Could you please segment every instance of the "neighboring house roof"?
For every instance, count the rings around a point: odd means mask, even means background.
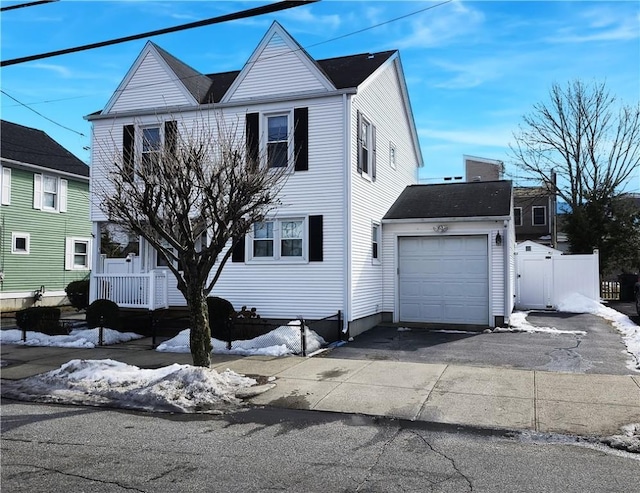
[[[89,177],[90,168],[82,161],[44,132],[40,130],[1,120],[0,135],[0,154],[3,159],[9,160],[28,165],[34,165],[62,172],[69,173],[85,177]]]
[[[511,194],[512,186],[511,181],[490,181],[486,182],[457,183],[425,185],[411,185],[406,188],[391,207],[383,219],[385,220],[430,218],[510,216],[511,212]]]

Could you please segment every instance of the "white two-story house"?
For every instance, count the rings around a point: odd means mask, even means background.
[[[240,71],[205,75],[188,66],[149,41],[103,110],[88,116],[93,126],[92,188],[97,191],[113,163],[113,152],[121,152],[139,161],[146,150],[142,142],[166,140],[173,132],[219,118],[236,122],[252,152],[262,156],[267,146],[285,146],[280,165],[289,167],[288,179],[280,193],[281,205],[267,222],[257,225],[236,248],[211,294],[228,299],[235,307],[254,306],[263,318],[290,319],[300,315],[308,319],[319,319],[341,311],[345,328],[354,336],[384,320],[399,321],[398,286],[394,245],[383,248],[383,218],[407,186],[417,184],[418,169],[424,165],[399,54],[396,50],[314,60],[277,22],[273,24]],[[123,260],[112,259],[95,241],[92,298],[109,296],[122,306],[150,308],[185,305],[185,300],[153,250],[136,238],[121,240]],[[103,236],[108,219],[93,199],[91,215],[95,237]],[[494,325],[493,312],[507,308],[486,309],[485,325]],[[123,283],[129,286],[126,293],[115,288]],[[494,237],[483,231],[485,244]],[[109,285],[111,290],[101,290],[100,286]]]

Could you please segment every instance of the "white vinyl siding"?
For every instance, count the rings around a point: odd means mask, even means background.
[[[166,108],[171,106],[193,104],[193,100],[186,94],[186,90],[176,78],[174,74],[161,63],[153,52],[148,52],[143,58],[135,71],[130,77],[115,100],[109,112],[113,113],[138,109],[157,108]]]
[[[1,205],[10,205],[11,201],[11,169],[3,167],[1,177]]]
[[[383,286],[382,270],[371,262],[371,222],[379,222],[406,186],[417,183],[417,170],[418,160],[413,148],[408,120],[405,111],[395,63],[388,63],[384,69],[353,97],[351,120],[351,150],[350,163],[352,188],[351,221],[351,240],[352,262],[351,268],[352,290],[352,304],[349,319],[354,320],[388,310],[383,310]],[[376,148],[383,150],[382,155],[377,157],[376,182],[366,179],[357,171],[357,111],[361,112],[376,128]],[[392,141],[396,149],[396,170],[383,164],[386,160],[385,154]],[[381,250],[380,257],[384,259],[383,266],[392,261],[394,257]],[[383,223],[382,230],[383,237],[386,226]]]
[[[288,95],[294,92],[299,92],[326,89],[318,79],[317,72],[310,67],[310,62],[306,60],[307,55],[302,50],[292,50],[279,34],[274,33],[268,44],[246,74],[231,97],[231,101],[284,94]]]

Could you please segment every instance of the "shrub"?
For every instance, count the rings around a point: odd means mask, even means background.
[[[249,309],[248,310],[246,306],[243,306],[241,310],[241,311],[236,313],[236,318],[245,319],[259,319],[261,315],[258,315],[255,307]]]
[[[59,323],[60,315],[60,309],[55,307],[31,307],[26,309],[16,312],[16,320],[18,327],[24,330],[38,332],[50,335],[59,335],[68,333],[65,329],[61,327]]]
[[[89,280],[87,279],[81,280],[73,281],[66,286],[65,291],[72,306],[78,310],[85,309],[89,304]]]
[[[234,316],[235,312],[232,304],[228,300],[218,297],[208,297],[207,302],[210,326],[212,335],[218,338],[223,337],[227,335],[228,322],[230,318]]]
[[[105,299],[97,299],[87,307],[86,314],[86,321],[89,328],[104,327],[116,330],[120,330],[120,317],[118,305],[112,301]]]

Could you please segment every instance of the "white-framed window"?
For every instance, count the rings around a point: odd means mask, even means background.
[[[67,180],[52,175],[40,174],[33,174],[34,182],[33,205],[34,209],[51,212],[67,212],[67,196],[68,184]]]
[[[546,206],[532,206],[532,225],[537,226],[542,226],[546,225]]]
[[[515,226],[522,226],[523,224],[522,207],[514,207],[514,222]]]
[[[2,171],[0,177],[1,183],[0,187],[1,193],[1,205],[10,205],[11,201],[11,168],[2,167]]]
[[[361,122],[361,157],[362,173],[368,175],[371,169],[372,147],[372,136],[371,123],[364,117],[362,117]]]
[[[14,232],[12,234],[12,242],[11,253],[13,254],[28,255],[30,252],[30,233]]]
[[[250,246],[250,258],[254,260],[282,260],[301,261],[307,259],[307,227],[305,218],[280,218],[253,224]]]
[[[143,170],[153,170],[158,162],[162,151],[163,137],[162,127],[159,125],[155,125],[151,126],[142,126],[139,133],[140,137],[139,147],[140,151],[140,165]]]
[[[270,168],[276,168],[287,167],[290,161],[289,156],[290,117],[289,113],[280,113],[276,114],[269,114],[265,115],[266,129],[266,142],[267,148],[266,152],[267,158],[267,166]]]
[[[66,237],[65,266],[65,270],[91,270],[91,246],[92,242],[91,238],[85,237]]]
[[[396,146],[392,143],[390,143],[389,154],[389,159],[390,167],[395,170],[397,165],[397,150]]]
[[[380,256],[381,234],[381,228],[379,223],[373,222],[372,225],[372,259],[374,263],[380,263]]]

